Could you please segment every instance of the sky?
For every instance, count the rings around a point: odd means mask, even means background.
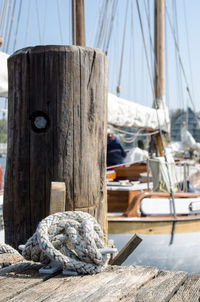
[[[114,19],[113,27],[108,50],[109,74],[109,92],[115,93],[118,80],[120,76],[120,64],[124,48],[123,61],[121,75],[121,97],[134,101],[147,106],[152,106],[153,102],[152,82],[153,76],[153,54],[151,40],[153,41],[153,26],[154,0],[138,0],[145,40],[143,42],[136,0],[109,0],[109,5],[107,10],[108,16],[111,12],[109,9],[113,1],[117,4]],[[165,19],[165,44],[166,48],[165,55],[165,92],[166,102],[170,110],[179,108],[185,110],[188,106],[197,111],[200,111],[200,87],[199,83],[200,79],[200,0],[166,0],[166,5],[167,11]],[[58,45],[67,45],[72,44],[71,29],[71,0],[10,0],[10,4],[8,12],[10,11],[10,23],[7,24],[13,24],[9,35],[9,26],[3,30],[3,24],[0,28],[0,35],[4,35],[5,42],[3,46],[0,50],[11,54],[16,50],[29,46],[55,44]],[[100,28],[99,18],[104,0],[85,0],[86,45],[90,47],[102,47],[102,45],[97,45],[97,33]],[[12,22],[11,14],[15,2],[15,14]],[[125,24],[126,28],[124,43],[122,43]],[[3,4],[6,0],[0,0],[0,11]],[[191,93],[191,99],[187,91],[188,86]],[[175,46],[174,36],[176,37],[177,46]],[[146,47],[148,55],[145,55],[145,47]],[[19,15],[19,10],[21,4],[21,14]],[[6,106],[3,102],[0,106]],[[148,26],[148,21],[150,24],[150,29]],[[148,71],[148,63],[150,67]]]

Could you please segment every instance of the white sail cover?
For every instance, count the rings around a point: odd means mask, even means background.
[[[187,124],[183,123],[181,129],[181,139],[182,143],[186,149],[193,150],[195,150],[200,151],[200,143],[197,143],[190,132],[187,130],[186,125]]]
[[[7,64],[7,60],[9,56],[9,55],[3,52],[0,52],[0,97],[8,97],[8,77]]]
[[[120,98],[114,95],[109,93],[108,96],[108,124],[115,126],[121,127],[144,128],[142,129],[156,130],[160,129],[168,133],[170,132],[170,122],[168,110],[163,101],[162,109],[158,109],[158,110],[141,105],[137,103]]]

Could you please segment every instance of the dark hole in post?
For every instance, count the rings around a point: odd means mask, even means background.
[[[41,111],[35,111],[30,117],[31,123],[31,127],[34,132],[39,133],[45,133],[48,129],[50,125],[50,120],[47,114]]]

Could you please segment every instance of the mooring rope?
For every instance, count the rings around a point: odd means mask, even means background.
[[[52,261],[59,265],[64,269],[75,272],[79,274],[95,274],[102,271],[106,268],[109,258],[106,254],[102,254],[100,250],[101,249],[105,248],[104,235],[99,224],[97,222],[94,217],[87,213],[82,212],[62,212],[50,215],[41,221],[38,226],[36,231],[31,238],[27,241],[23,250],[22,255],[26,260],[31,260],[45,264],[47,264]]]
[[[0,254],[8,253],[9,254],[15,254],[20,255],[20,253],[9,245],[2,243],[0,243]]]

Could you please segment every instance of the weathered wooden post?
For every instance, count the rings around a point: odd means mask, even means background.
[[[14,53],[8,60],[9,78],[8,121],[8,145],[7,164],[5,180],[4,209],[5,237],[6,242],[14,247],[24,243],[34,232],[39,221],[49,214],[49,205],[51,181],[64,181],[66,185],[66,203],[65,210],[79,210],[91,213],[106,231],[106,193],[105,176],[106,158],[107,84],[107,59],[100,50],[75,46],[39,46],[22,49]]]

